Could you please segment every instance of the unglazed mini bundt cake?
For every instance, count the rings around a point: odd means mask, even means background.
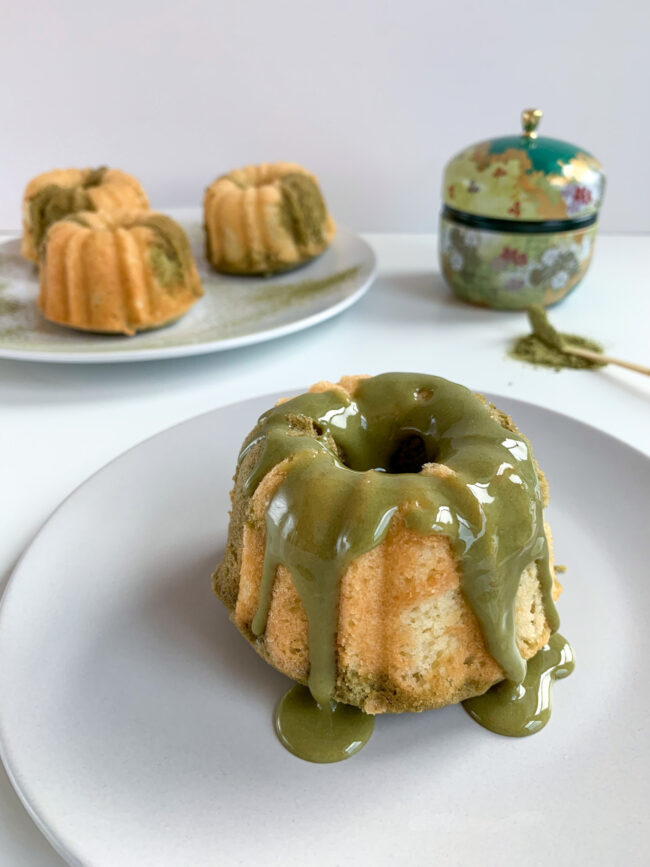
[[[32,179],[26,187],[23,198],[23,232],[21,252],[24,257],[35,262],[39,259],[41,246],[49,227],[55,222],[66,216],[77,212],[122,209],[146,210],[150,207],[146,194],[136,178],[120,170],[102,167],[97,169],[59,169],[44,173]]]
[[[82,212],[63,219],[52,225],[46,234],[40,278],[39,306],[47,319],[72,328],[98,332],[132,334],[169,323],[184,314],[203,293],[187,237],[182,228],[169,217],[155,211]]]
[[[545,645],[558,623],[553,599],[560,593],[553,574],[550,534],[543,520],[548,490],[527,441],[508,416],[465,388],[437,377],[418,374],[385,374],[373,377],[346,377],[337,384],[322,381],[300,396],[280,403],[263,415],[243,445],[235,477],[226,552],[212,583],[238,628],[264,658],[283,673],[308,687],[318,703],[336,700],[372,713],[418,711],[454,703],[479,695],[504,678],[521,683],[528,659]]]
[[[296,163],[278,162],[234,170],[214,181],[206,191],[204,202],[204,214],[207,258],[218,271],[236,274],[268,274],[292,268],[319,255],[327,248],[336,232],[335,224],[328,211],[316,178]]]

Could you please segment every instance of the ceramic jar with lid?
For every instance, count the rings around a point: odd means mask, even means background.
[[[480,142],[462,151],[446,165],[443,182],[443,208],[440,221],[439,253],[442,273],[456,295],[466,301],[484,306],[515,309],[537,304],[549,306],[564,298],[582,279],[591,260],[604,188],[604,176],[600,163],[588,151],[563,141],[539,136],[537,130],[542,113],[538,108],[522,111],[523,133]]]

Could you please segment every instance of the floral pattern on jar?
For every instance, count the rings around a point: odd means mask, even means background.
[[[443,203],[457,211],[489,218],[530,221],[581,219],[598,213],[603,198],[605,182],[601,164],[593,156],[568,143],[546,138],[534,140],[511,136],[478,143],[458,154],[446,165],[443,181]]]
[[[534,304],[553,305],[563,298],[582,280],[591,260],[597,227],[596,223],[585,228],[549,233],[513,233],[468,227],[443,216],[440,223],[439,254],[442,273],[455,294],[461,299],[478,305],[504,309],[522,309]]]

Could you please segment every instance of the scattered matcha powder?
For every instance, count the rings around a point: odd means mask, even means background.
[[[301,306],[312,297],[352,278],[359,272],[361,266],[355,266],[323,278],[307,280],[294,283],[268,283],[260,281],[257,287],[250,286],[250,293],[247,298],[252,305],[249,315],[237,316],[237,326],[241,327],[250,323],[258,323],[265,317],[274,315],[291,307]],[[213,291],[218,292],[220,286],[204,282],[206,293]]]
[[[273,284],[269,288],[273,295],[278,296],[283,293],[289,297],[293,301],[300,299],[318,291],[326,289],[352,278],[359,270],[359,266],[355,266],[324,278],[306,280],[294,283],[282,284]]]
[[[10,287],[4,282],[0,280],[0,339],[6,338],[22,337],[24,333],[24,327],[12,323],[11,317],[24,309],[25,305],[17,299],[4,295],[4,291]],[[3,317],[8,317],[7,321]]]
[[[567,353],[562,347],[569,345],[602,353],[604,348],[595,341],[581,336],[557,332],[550,323],[543,307],[536,305],[527,310],[533,333],[518,339],[509,354],[515,359],[535,365],[547,366],[559,370],[563,368],[584,369],[592,369],[604,366],[604,364]]]
[[[19,301],[12,298],[0,297],[0,316],[11,315],[18,312],[23,309],[24,305]]]

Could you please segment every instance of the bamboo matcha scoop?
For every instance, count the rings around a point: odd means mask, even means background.
[[[614,364],[650,376],[650,368],[603,354],[597,344],[585,338],[557,332],[550,323],[543,307],[536,305],[527,309],[528,317],[534,334],[519,340],[515,346],[514,355],[523,359],[556,367],[594,367]],[[540,342],[551,351],[547,359],[537,352],[538,358],[534,357],[535,344],[536,340],[538,349]],[[578,362],[578,358],[584,360],[582,364]]]

